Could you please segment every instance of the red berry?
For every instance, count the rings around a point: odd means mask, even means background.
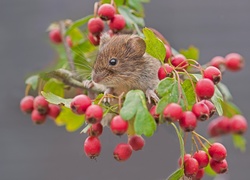
[[[208,66],[210,67],[207,67],[204,71],[203,77],[206,78],[207,78],[213,81],[214,84],[216,84],[220,82],[222,78],[222,76],[221,71],[217,68],[213,66]]]
[[[95,36],[93,34],[89,33],[88,36],[88,38],[90,42],[91,43],[95,46],[98,46],[100,43],[100,36],[99,35]]]
[[[184,159],[183,162],[181,157],[180,157],[178,161],[178,165],[181,167],[182,166],[182,162],[184,163],[188,158],[192,157],[191,154],[186,154],[184,155]]]
[[[226,172],[227,171],[228,167],[227,161],[225,159],[221,161],[218,161],[220,162],[213,160],[215,159],[211,159],[210,164],[211,167],[213,171],[214,171],[218,174],[221,174]]]
[[[172,103],[168,104],[164,109],[163,112],[163,116],[166,121],[173,122],[179,120],[182,116],[182,109],[180,105],[176,103]]]
[[[204,168],[200,169],[199,169],[195,177],[192,178],[192,180],[201,180],[203,177],[205,173],[205,172]]]
[[[73,112],[77,114],[84,114],[86,110],[91,104],[91,100],[88,96],[81,94],[82,95],[78,95],[73,98],[71,102],[70,106]]]
[[[172,75],[173,68],[168,64],[165,64],[161,66],[158,71],[158,76],[159,80],[161,80],[167,77],[171,77]]]
[[[228,118],[223,116],[219,116],[221,117],[218,117],[210,122],[208,126],[208,131],[210,136],[213,137],[229,133],[230,131],[230,122]]]
[[[159,118],[160,114],[157,114],[156,111],[156,106],[155,105],[151,107],[150,111],[149,111],[151,115],[152,115],[156,122],[157,123],[159,123]]]
[[[61,109],[60,106],[53,104],[49,104],[49,109],[48,116],[49,116],[54,119],[57,118],[60,113]]]
[[[205,103],[202,102],[198,102],[194,104],[192,108],[192,112],[196,115],[197,119],[203,121],[207,120],[209,117],[209,113],[210,115],[209,109]]]
[[[101,123],[95,123],[97,124],[93,124],[88,130],[88,134],[89,136],[93,136],[97,137],[101,135],[103,130],[103,127]]]
[[[115,14],[113,20],[112,18],[109,24],[109,28],[113,31],[116,32],[121,30],[125,27],[126,23],[126,22],[123,16],[119,14]]]
[[[181,54],[177,54],[179,55],[176,55],[172,58],[171,63],[173,66],[180,68],[187,68],[188,64],[186,57]]]
[[[119,143],[121,144],[118,144],[115,148],[113,153],[114,157],[117,161],[125,161],[130,158],[130,157],[132,154],[132,148],[129,144],[123,143]]]
[[[113,133],[117,135],[122,135],[127,131],[128,127],[129,126],[128,121],[123,120],[120,115],[115,116],[111,121],[110,124],[110,128]]]
[[[248,127],[247,120],[241,115],[235,115],[231,118],[230,123],[230,129],[232,133],[241,134],[245,133]]]
[[[206,167],[208,165],[209,161],[209,157],[205,151],[201,150],[198,150],[200,151],[194,153],[193,158],[194,158],[198,161],[199,165],[199,167],[200,169]]]
[[[104,28],[104,24],[102,20],[98,17],[94,18],[91,18],[88,22],[88,28],[89,32],[93,34],[94,35],[98,35],[102,32]]]
[[[179,121],[179,123],[181,127],[185,132],[189,132],[194,130],[195,129],[197,125],[197,121],[196,117],[193,112],[189,111],[184,111],[186,112],[183,112],[181,117]]]
[[[169,58],[172,56],[172,53],[170,45],[166,45],[165,43],[166,52],[165,61],[167,63]]]
[[[37,109],[40,114],[47,114],[48,110],[49,110],[49,106],[48,106],[49,104],[45,98],[43,96],[39,95],[40,96],[35,97],[34,102],[34,109]]]
[[[34,123],[37,124],[43,124],[45,122],[46,118],[46,114],[40,114],[40,112],[36,109],[34,109],[31,114],[31,118]]]
[[[66,41],[68,45],[70,48],[74,46],[73,45],[72,39],[68,36],[66,37]]]
[[[145,143],[144,138],[143,140],[142,136],[134,135],[130,137],[129,138],[128,144],[131,146],[134,151],[136,151],[140,150],[144,147]]]
[[[60,29],[56,29],[58,28],[51,30],[49,33],[49,37],[52,42],[56,44],[58,44],[62,43],[62,38],[61,34]]]
[[[225,60],[226,68],[231,71],[237,71],[241,70],[244,66],[244,61],[243,57],[240,54],[236,53],[232,53],[228,54],[225,58]]]
[[[94,136],[90,136],[88,137],[87,137],[84,143],[84,149],[86,156],[87,156],[92,159],[96,158],[98,155],[99,157],[99,155],[101,151],[101,143],[99,139],[97,139],[99,138]]]
[[[213,66],[219,69],[219,70],[223,70],[225,67],[225,61],[224,57],[220,56],[215,56],[210,62],[210,66]]]
[[[202,79],[200,79],[197,83],[195,88],[196,94],[197,94],[199,98],[204,99],[210,99],[214,94],[215,89],[214,84],[210,79],[204,78]]]
[[[190,177],[194,177],[197,173],[199,169],[199,165],[197,160],[194,158],[191,157],[187,159],[184,161],[184,170],[185,176]]]
[[[221,135],[218,130],[217,125],[218,121],[214,120],[212,120],[208,125],[208,133],[210,137],[215,137]]]
[[[214,105],[211,101],[207,100],[201,100],[203,101],[199,101],[201,102],[207,105],[207,106],[209,110],[209,117],[212,117],[213,115],[216,111],[216,109]]]
[[[112,19],[114,16],[116,12],[115,7],[110,4],[103,4],[99,7],[98,11],[98,15],[101,19],[106,21]]]
[[[220,143],[214,143],[209,147],[208,152],[211,158],[216,161],[221,161],[226,158],[227,154],[227,151],[225,147]]]
[[[21,111],[25,112],[26,113],[30,113],[32,112],[34,108],[33,107],[34,97],[32,96],[25,96],[20,102],[20,107]]]
[[[99,123],[102,119],[103,115],[103,111],[101,107],[98,105],[90,105],[87,109],[85,113],[86,122],[92,124]]]

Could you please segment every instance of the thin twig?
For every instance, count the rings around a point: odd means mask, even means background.
[[[25,89],[25,96],[28,96],[30,88],[32,87],[30,86],[32,85],[28,84]]]

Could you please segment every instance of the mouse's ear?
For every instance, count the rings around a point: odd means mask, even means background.
[[[111,38],[109,34],[107,33],[103,33],[100,38],[100,43],[99,48],[102,48]]]
[[[146,45],[144,40],[138,36],[131,36],[127,42],[128,55],[128,56],[133,57],[139,58],[143,56],[146,50]]]

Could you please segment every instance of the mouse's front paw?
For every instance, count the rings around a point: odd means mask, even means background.
[[[159,102],[159,97],[157,95],[154,91],[155,90],[149,89],[147,89],[146,92],[146,96],[148,100],[148,103],[151,104],[151,98],[153,98],[157,104],[158,100]]]
[[[104,93],[105,98],[103,100],[104,103],[110,103],[113,98],[108,95],[111,95],[113,91],[113,89],[111,88],[109,88],[105,90]]]
[[[94,85],[94,83],[90,80],[84,80],[83,83],[84,87],[88,89],[91,89]]]

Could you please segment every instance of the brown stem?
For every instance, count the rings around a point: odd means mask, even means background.
[[[120,112],[122,104],[122,98],[124,94],[124,92],[123,92],[119,95],[118,100],[119,108],[119,112]]]
[[[207,142],[211,147],[211,143],[204,137],[194,131],[192,131],[193,134],[197,137],[199,138],[196,138],[200,140],[200,138]],[[203,142],[202,145],[204,146]]]
[[[99,2],[95,2],[94,7],[94,17],[97,17],[97,13],[100,3]]]
[[[196,149],[197,153],[199,151],[199,147],[198,147],[197,143],[194,138],[194,135],[192,133],[192,138],[193,144],[195,144]]]
[[[67,58],[70,68],[72,72],[73,73],[75,74],[76,73],[74,63],[74,61],[72,57],[72,53],[70,48],[67,42],[66,37],[65,35],[64,37],[65,32],[66,28],[65,30],[65,25],[64,21],[60,21],[59,24],[60,29],[61,33],[62,40],[65,50],[67,57]]]
[[[29,84],[27,84],[25,90],[25,96],[28,96],[30,88],[31,88],[31,85]]]

